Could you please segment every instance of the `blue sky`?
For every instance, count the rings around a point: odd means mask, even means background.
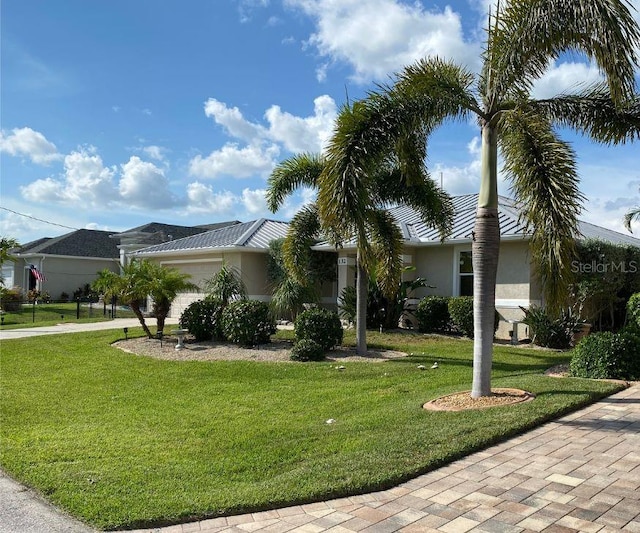
[[[264,216],[286,221],[312,194],[303,190],[274,215],[265,209],[266,179],[276,163],[300,151],[320,151],[330,135],[335,114],[348,97],[355,100],[415,59],[435,53],[477,69],[488,0],[441,1],[359,0],[57,0],[5,0],[0,4],[2,73],[0,157],[1,165],[0,235],[17,238],[22,243],[71,231],[61,226],[119,231],[152,221],[192,225],[235,219],[246,221]],[[588,198],[582,219],[622,231],[622,216],[630,207],[640,204],[640,144],[617,147],[597,146],[569,133],[564,137],[572,141],[577,152],[583,192]],[[478,128],[472,124],[452,124],[438,131],[430,143],[428,167],[451,194],[477,193],[479,171]],[[575,56],[552,65],[534,89],[538,96],[552,95],[583,80],[592,82],[599,77],[596,67]],[[501,183],[501,194],[509,195],[508,183]]]

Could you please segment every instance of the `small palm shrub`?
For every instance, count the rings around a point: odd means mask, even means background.
[[[343,329],[337,313],[321,308],[311,308],[299,314],[294,323],[295,337],[298,342],[304,339],[311,339],[321,346],[324,351],[331,350],[336,346],[341,344],[343,339]]]
[[[427,333],[443,333],[449,330],[449,323],[451,319],[448,306],[449,302],[449,298],[440,296],[428,296],[420,300],[420,301],[414,314],[418,321],[418,328],[420,332]]]
[[[636,332],[629,330],[624,330],[618,333],[606,332],[594,333],[582,339],[574,350],[572,359],[570,363],[570,371],[572,376],[579,377],[601,379],[625,379],[636,380],[640,379],[640,335]]]
[[[224,307],[221,300],[212,298],[196,301],[189,305],[183,312],[180,318],[180,323],[181,327],[187,330],[194,336],[196,341],[216,340],[220,341],[225,339],[222,329],[221,320]]]
[[[291,351],[290,358],[291,360],[304,362],[309,361],[322,361],[325,357],[325,351],[322,346],[312,339],[306,338],[296,342]]]
[[[276,332],[276,328],[275,323],[271,317],[269,311],[269,306],[264,302],[253,300],[240,300],[231,303],[225,308],[222,314],[222,332],[229,341],[245,346],[253,346],[259,344],[264,344],[270,342],[270,336]]]
[[[631,327],[636,329],[640,332],[640,293],[634,293],[629,299],[626,306],[627,314],[627,324]]]
[[[573,335],[578,329],[581,321],[578,317],[569,310],[563,311],[560,316],[554,317],[549,314],[544,308],[532,306],[529,309],[521,308],[525,314],[522,322],[530,327],[531,333],[533,343],[539,346],[556,349],[567,349],[571,346]]]

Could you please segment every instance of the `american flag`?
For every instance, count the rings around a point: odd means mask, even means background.
[[[30,269],[36,279],[42,282],[46,281],[46,278],[44,274],[33,265],[32,266],[31,264]]]

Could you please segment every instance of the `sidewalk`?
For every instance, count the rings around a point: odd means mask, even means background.
[[[51,326],[25,328],[11,329],[0,329],[0,340],[30,337],[34,336],[81,332],[86,331],[93,331],[113,329],[121,329],[125,327],[131,328],[140,326],[140,321],[136,318],[117,318],[112,320],[102,322],[82,323],[63,323]],[[165,324],[172,327],[178,323],[178,318],[167,318]],[[155,327],[156,320],[153,317],[147,320],[148,325]]]

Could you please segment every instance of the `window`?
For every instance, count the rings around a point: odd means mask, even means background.
[[[472,255],[472,251],[461,251],[459,254],[458,277],[458,296],[473,296],[473,276]]]

